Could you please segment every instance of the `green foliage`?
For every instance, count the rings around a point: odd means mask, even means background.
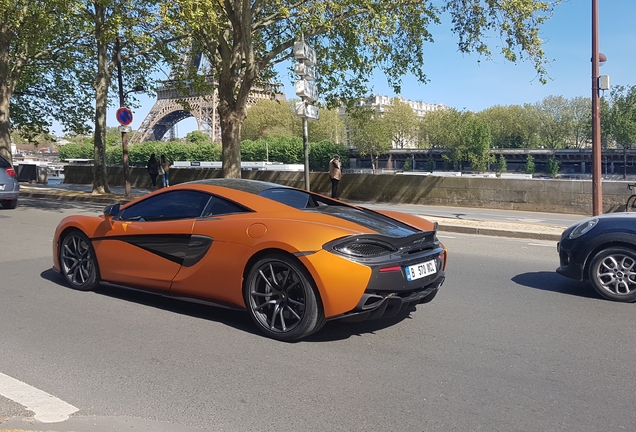
[[[603,112],[601,116],[602,124],[602,130],[606,130],[606,136],[610,137],[618,143],[621,147],[628,148],[632,148],[636,142],[636,86],[614,86],[611,91],[609,100],[606,103],[602,104]]]
[[[309,143],[309,166],[311,171],[318,171],[327,172],[329,169],[329,162],[334,155],[336,154],[340,155],[343,168],[348,165],[348,158],[349,150],[344,144],[336,144],[330,141],[324,140],[316,143]]]
[[[552,178],[556,177],[559,171],[560,166],[560,162],[553,157],[555,156],[551,156],[548,160],[547,164],[547,168],[548,172]]]
[[[186,134],[185,140],[190,143],[197,144],[201,144],[208,143],[211,141],[209,135],[203,132],[198,130],[194,130]]]
[[[526,174],[531,174],[535,173],[536,169],[534,159],[532,155],[528,154],[527,158],[526,163],[524,166],[524,170]]]
[[[507,162],[504,156],[500,154],[499,159],[499,163],[498,170],[496,170],[500,173],[504,173],[507,172]]]
[[[427,171],[431,172],[434,171],[435,167],[435,161],[431,158],[430,158],[425,162],[424,166],[424,170]]]
[[[410,171],[413,169],[412,164],[413,164],[411,159],[407,159],[402,167],[403,171]]]
[[[419,122],[417,116],[410,105],[398,98],[394,98],[391,105],[388,107],[380,118],[376,120],[380,123],[382,128],[388,132],[393,146],[400,148],[408,147],[409,145],[417,140],[417,127]]]
[[[61,161],[66,161],[69,159],[93,159],[94,151],[94,147],[90,144],[69,143],[63,146],[60,146],[59,151]]]

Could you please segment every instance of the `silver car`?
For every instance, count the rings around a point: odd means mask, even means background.
[[[17,207],[20,186],[18,181],[16,172],[12,166],[7,160],[0,156],[0,203],[4,209],[13,209]]]

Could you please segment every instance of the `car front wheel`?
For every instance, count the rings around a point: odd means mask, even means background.
[[[259,259],[251,268],[246,279],[244,287],[244,295],[247,308],[250,315],[259,328],[269,337],[283,341],[295,341],[310,335],[322,327],[324,323],[324,315],[314,285],[306,271],[302,266],[290,257],[283,255],[276,254]]]
[[[636,252],[630,249],[621,247],[613,247],[601,251],[595,255],[590,264],[589,278],[596,291],[602,296],[607,299],[623,302],[632,302],[636,301]]]
[[[80,231],[75,230],[65,235],[60,243],[59,256],[61,271],[68,283],[75,289],[84,291],[88,291],[97,287],[99,282],[98,267],[93,248],[88,238]]]

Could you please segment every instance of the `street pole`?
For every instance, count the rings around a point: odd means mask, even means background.
[[[303,143],[304,155],[305,189],[308,191],[310,191],[309,161],[308,133],[308,119],[305,117],[302,118],[303,130]]]
[[[128,146],[127,133],[123,129],[121,133],[122,143],[123,163],[125,190],[125,197],[130,197],[131,193],[131,188],[129,176],[129,163]],[[116,40],[117,66],[118,81],[119,101],[120,108],[125,107],[125,96],[123,90],[123,82],[121,62],[121,48],[120,39],[119,36]]]
[[[593,205],[593,215],[595,216],[603,213],[602,197],[601,154],[601,138],[600,119],[599,72],[599,47],[598,24],[598,0],[592,0],[592,160],[592,183]]]

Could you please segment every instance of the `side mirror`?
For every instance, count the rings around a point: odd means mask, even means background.
[[[113,217],[119,214],[120,210],[120,204],[113,204],[115,205],[110,205],[105,208],[103,212],[106,217],[110,216]]]

